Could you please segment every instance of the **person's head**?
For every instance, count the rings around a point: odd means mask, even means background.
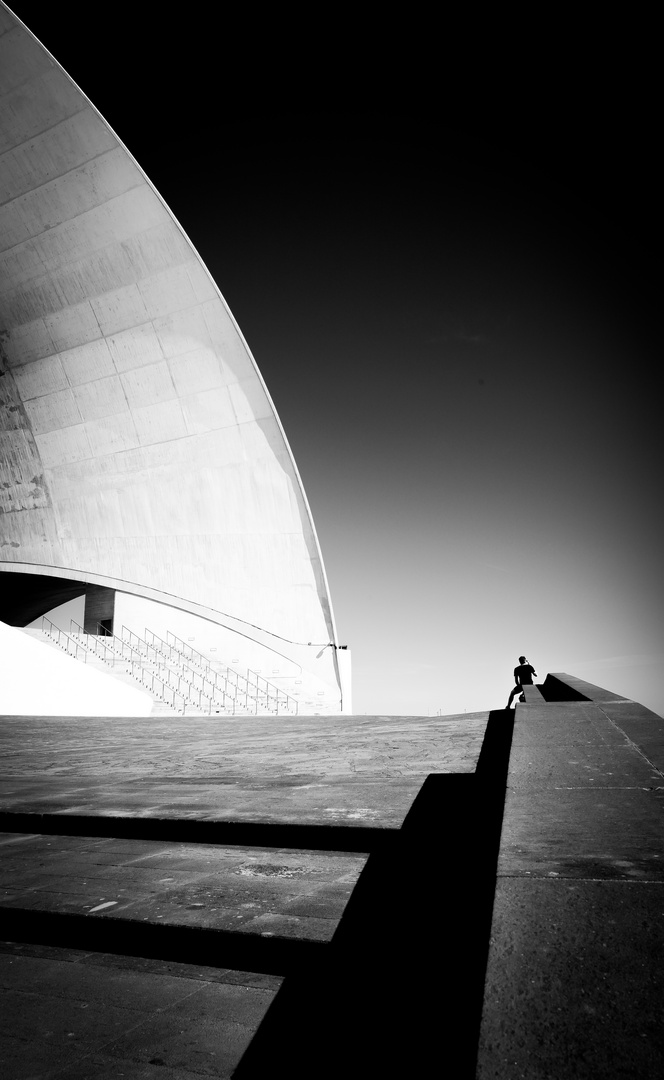
[[[522,664],[526,662],[526,657],[524,656],[520,656],[519,658],[519,662]]]

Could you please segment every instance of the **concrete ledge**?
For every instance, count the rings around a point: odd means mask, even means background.
[[[661,803],[664,790],[664,721],[640,705],[576,679],[572,689],[597,699],[522,704],[516,711],[500,849],[476,1078],[480,1080],[509,1080],[513,1078],[635,1078],[664,1074],[664,1045],[659,1027],[664,976],[660,960],[664,946],[664,859],[662,855]]]
[[[545,701],[541,691],[538,686],[533,684],[534,685],[523,685],[522,689],[526,704],[543,704]]]
[[[151,960],[14,942],[0,942],[0,977],[3,1017],[2,1058],[4,1078],[60,1076],[74,1078],[158,1077],[197,1080],[212,1074],[220,1080],[230,1077],[284,980],[280,977],[169,961]]]
[[[626,700],[622,696],[591,683],[566,673],[549,673],[542,687],[542,691],[546,701],[573,701],[578,700],[601,701],[615,701]]]

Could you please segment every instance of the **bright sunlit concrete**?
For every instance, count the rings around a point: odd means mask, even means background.
[[[2,677],[0,681],[0,712],[8,716],[51,716],[142,717],[150,715],[153,703],[151,696],[136,688],[127,686],[110,676],[87,667],[84,663],[49,645],[35,640],[21,630],[0,622],[0,654],[2,658]]]

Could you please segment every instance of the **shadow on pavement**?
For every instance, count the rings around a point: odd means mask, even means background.
[[[440,1074],[463,1080],[474,1076],[514,712],[492,710],[475,774],[429,775],[391,845],[371,854],[350,899],[334,937],[321,962],[286,979],[234,1074],[234,1080],[256,1080],[277,1070],[293,1078],[427,1075],[435,1064]]]

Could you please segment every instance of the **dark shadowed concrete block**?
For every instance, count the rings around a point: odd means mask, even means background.
[[[617,701],[624,700],[623,696],[569,674],[565,673],[548,673],[543,688],[544,695],[547,700],[554,700],[571,701],[575,700],[606,701]]]
[[[84,633],[96,635],[99,631],[98,624],[105,622],[107,631],[111,632],[115,606],[115,590],[107,587],[87,584],[85,591],[84,624]]]

